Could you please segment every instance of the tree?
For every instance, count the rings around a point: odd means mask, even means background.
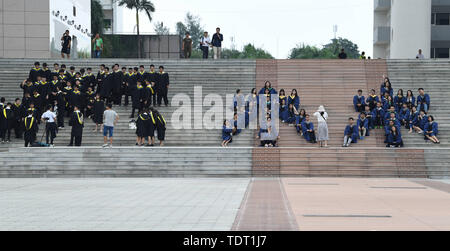
[[[98,0],[92,0],[91,3],[91,34],[95,34],[98,33],[101,35],[103,34],[104,24],[104,14],[102,6]]]
[[[319,48],[315,46],[306,45],[304,44],[300,44],[296,47],[292,49],[290,54],[289,59],[334,59],[338,58],[338,55],[343,48],[346,51],[348,58],[352,58],[357,59],[360,55],[358,50],[358,46],[349,40],[347,39],[339,38],[337,39],[332,39],[330,43],[323,46],[323,48]]]
[[[360,55],[360,53],[358,49],[358,45],[355,44],[351,41],[350,40],[339,37],[339,38],[331,40],[331,43],[325,45],[324,48],[328,49],[331,51],[336,55],[340,54],[341,49],[344,49],[348,57],[349,58],[358,59]]]
[[[170,34],[170,30],[169,28],[164,26],[163,22],[158,22],[154,25],[154,29],[157,35],[168,35]]]
[[[183,37],[185,36],[186,32],[189,32],[194,43],[194,46],[199,43],[198,40],[199,42],[202,36],[203,36],[204,30],[203,26],[201,24],[201,20],[199,16],[196,16],[188,12],[186,15],[184,22],[178,22],[176,25],[177,34]]]
[[[268,52],[260,48],[256,48],[253,44],[248,44],[246,45],[245,45],[242,51],[237,50],[233,49],[224,49],[222,54],[224,58],[233,59],[273,59],[274,57]]]
[[[144,11],[149,19],[150,23],[152,20],[152,13],[156,11],[155,10],[154,4],[147,0],[118,0],[119,2],[119,6],[126,6],[126,8],[133,10],[133,8],[136,12],[136,20],[137,34],[138,40],[137,38],[138,48],[138,58],[142,57],[141,56],[141,46],[142,42],[141,41],[139,21],[139,12]]]

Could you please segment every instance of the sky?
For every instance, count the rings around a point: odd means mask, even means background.
[[[155,6],[156,10],[153,14],[153,22],[149,23],[146,15],[141,15],[141,31],[147,33],[154,33],[154,22],[163,22],[170,30],[172,34],[176,32],[175,23],[184,20],[186,13],[189,12],[200,17],[205,30],[214,33],[216,27],[220,27],[224,37],[224,47],[230,48],[234,45],[236,49],[242,49],[243,45],[251,43],[268,51],[275,57],[279,59],[287,58],[291,49],[298,44],[304,43],[310,45],[321,46],[328,43],[334,37],[333,26],[338,25],[337,36],[349,39],[358,45],[361,51],[365,51],[367,56],[372,56],[373,50],[373,0],[254,0],[238,0],[216,1],[194,0],[151,0]],[[125,32],[133,32],[135,21],[133,12],[127,10],[125,16],[131,18],[125,18],[124,22]]]

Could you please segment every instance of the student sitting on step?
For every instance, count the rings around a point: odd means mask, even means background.
[[[385,129],[385,139],[384,143],[387,143],[388,141],[388,137],[390,133],[392,128],[395,127],[396,127],[397,130],[399,134],[401,134],[400,127],[400,125],[395,123],[395,121],[393,120],[388,120],[390,121],[386,124]]]
[[[224,120],[222,131],[222,147],[227,147],[229,143],[233,142],[232,141],[232,134],[233,128],[232,128],[230,123],[228,120]]]
[[[281,106],[283,100],[285,101],[285,105],[288,106],[288,97],[286,97],[285,90],[283,89],[281,89],[279,93],[279,102]]]
[[[354,119],[349,117],[348,124],[345,129],[344,134],[344,142],[343,147],[350,147],[351,143],[355,143],[356,144],[358,140],[359,130],[358,131],[358,126],[354,125]]]
[[[423,110],[419,112],[418,122],[418,126],[414,128],[419,134],[422,134],[424,132],[425,126],[428,121],[428,117],[426,113]]]
[[[288,105],[293,105],[297,111],[300,109],[300,96],[299,98],[298,93],[296,89],[293,89],[290,96],[288,98]]]
[[[267,119],[267,130],[261,133],[261,146],[264,147],[276,147],[277,141],[279,139],[278,132],[272,123],[270,116]]]
[[[413,93],[410,89],[409,91],[408,89],[407,94],[405,98],[406,99],[406,103],[409,109],[413,109],[411,108],[416,105],[416,98],[415,98]]]
[[[395,118],[398,119],[399,119],[399,117],[396,111],[394,106],[391,106],[387,109],[385,109],[385,115],[384,119],[386,120],[390,119],[391,115],[391,113],[394,113],[395,114]]]
[[[395,113],[393,112],[388,113],[386,114],[388,115],[386,120],[385,121],[385,127],[389,127],[388,126],[391,121],[393,121],[395,126],[396,126],[400,129],[401,128],[401,124],[399,119],[397,119],[397,117]],[[386,131],[387,133],[389,129],[386,128]]]
[[[364,113],[361,113],[358,120],[357,121],[357,126],[359,134],[359,138],[362,140],[365,138],[363,137],[369,136],[369,119],[366,118],[366,113],[362,112]]]
[[[382,96],[383,109],[385,110],[389,110],[391,108],[389,107],[394,107],[394,111],[395,111],[395,107],[394,102],[392,96],[389,96],[386,92],[385,96]]]
[[[386,147],[402,147],[404,146],[401,134],[399,131],[398,127],[392,126],[387,137],[387,143]]]
[[[295,120],[297,134],[301,134],[299,135],[303,136],[302,124],[306,117],[306,113],[305,109],[301,109],[298,115],[296,115],[296,122]]]
[[[431,104],[430,97],[428,94],[426,94],[423,88],[419,88],[418,91],[419,91],[419,95],[417,98],[417,110],[420,111],[424,110],[427,114],[430,107]]]
[[[404,103],[402,108],[399,112],[398,116],[401,124],[403,126],[407,129],[410,129],[409,125],[409,121],[410,111],[408,108],[408,105],[405,103]]]
[[[262,88],[258,94],[266,94],[266,89],[268,92],[268,94],[273,95],[277,94],[277,91],[273,88],[272,87],[271,83],[268,81],[266,81],[264,87]]]
[[[438,131],[438,123],[434,121],[434,117],[430,115],[429,117],[428,115],[428,123],[425,124],[424,130],[425,140],[429,140],[434,143],[436,144],[440,144],[440,142],[438,138],[437,139]]]
[[[281,103],[280,101],[279,116],[279,117],[282,123],[287,123],[289,116],[289,108],[286,102],[286,99],[280,99]]]
[[[315,134],[314,125],[312,121],[310,119],[310,115],[308,114],[306,114],[305,119],[302,123],[301,125],[303,132],[303,136],[307,142],[308,141],[310,143],[315,144],[317,143]]]
[[[242,127],[241,127],[238,125],[239,119],[238,113],[234,113],[233,119],[230,122],[233,128],[232,131],[232,135],[234,136],[239,135],[242,131]]]
[[[287,120],[285,122],[291,126],[293,126],[296,120],[296,116],[298,113],[293,103],[289,104]]]
[[[394,99],[394,104],[396,112],[399,113],[402,108],[403,108],[403,104],[407,103],[406,102],[406,98],[403,93],[403,90],[401,89],[399,89],[397,94]]]
[[[384,83],[381,85],[380,90],[380,94],[381,96],[385,96],[386,93],[390,96],[392,97],[393,95],[393,89],[390,81],[388,77],[385,77]]]
[[[360,113],[365,111],[366,107],[365,98],[362,94],[363,94],[363,92],[362,90],[358,90],[357,96],[356,94],[353,99],[353,104],[356,112]]]
[[[416,127],[417,129],[419,126],[419,114],[420,114],[415,106],[412,106],[412,107],[409,114],[409,124],[408,122],[409,129],[409,133],[411,133],[413,132],[413,128],[417,133]]]
[[[367,103],[368,105],[371,113],[376,107],[378,102],[380,102],[380,100],[378,96],[376,95],[376,91],[373,89],[372,89],[370,94],[366,101],[366,105]]]
[[[372,118],[373,124],[375,129],[379,129],[383,127],[384,126],[384,122],[385,112],[380,101],[379,103],[378,101],[377,106],[372,112]]]

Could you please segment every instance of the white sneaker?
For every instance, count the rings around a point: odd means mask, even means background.
[[[105,148],[109,146],[108,144],[105,144],[101,147]]]

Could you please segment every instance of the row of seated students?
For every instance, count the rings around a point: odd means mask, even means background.
[[[408,90],[406,96],[403,95],[403,89],[398,90],[397,95],[392,99],[393,90],[389,79],[386,77],[384,82],[380,88],[380,97],[376,95],[375,90],[371,90],[370,96],[366,99],[363,95],[363,91],[358,89],[358,94],[354,96],[353,103],[356,112],[360,113],[357,125],[358,133],[354,133],[352,142],[356,143],[357,137],[354,136],[360,134],[360,140],[365,136],[369,136],[370,129],[385,129],[385,134],[386,138],[385,142],[387,147],[400,147],[404,146],[401,134],[401,126],[405,127],[411,134],[413,131],[424,135],[424,140],[429,140],[436,144],[441,144],[437,137],[438,133],[438,125],[433,116],[426,116],[431,105],[431,100],[429,95],[425,93],[423,88],[418,89],[417,99],[411,90]],[[360,121],[361,118],[367,118],[363,125]],[[345,137],[351,134],[347,129]],[[349,141],[343,146],[350,146]],[[366,132],[364,136],[363,130]]]
[[[130,118],[134,118],[135,110],[141,111],[145,108],[152,106],[161,106],[163,100],[167,107],[168,103],[169,74],[164,71],[164,66],[159,66],[159,72],[156,71],[154,65],[150,65],[150,69],[147,73],[144,66],[129,68],[123,67],[120,71],[120,66],[116,63],[111,69],[102,64],[96,77],[92,72],[92,68],[83,68],[78,71],[72,65],[68,71],[65,65],[54,64],[54,69],[50,70],[45,62],[40,69],[40,63],[36,62],[34,68],[31,69],[27,80],[23,81],[20,86],[23,90],[23,95],[27,106],[30,102],[34,103],[35,108],[39,114],[47,104],[56,104],[60,111],[70,114],[74,106],[78,106],[82,112],[91,115],[95,100],[97,95],[103,100],[109,103],[121,106],[124,97],[124,105],[128,107],[131,96],[132,106],[132,113]]]

